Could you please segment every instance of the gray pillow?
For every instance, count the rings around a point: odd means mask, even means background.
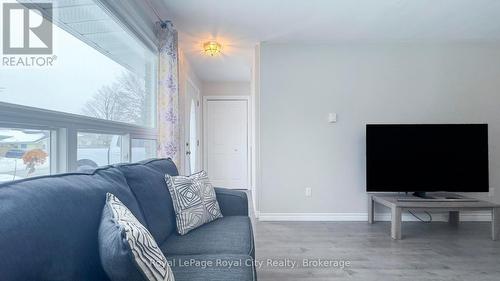
[[[101,263],[109,278],[113,281],[137,280],[152,281],[174,281],[174,277],[168,262],[150,233],[136,218],[124,204],[116,197],[112,193],[107,193],[98,235],[99,249]]]
[[[190,176],[175,176],[165,175],[165,179],[172,198],[174,208],[176,215],[176,220],[177,230],[179,234],[183,235],[196,228],[223,216],[220,209],[213,186],[210,184],[206,171],[202,171]]]

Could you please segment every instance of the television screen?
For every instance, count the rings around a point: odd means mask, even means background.
[[[366,168],[367,192],[429,192],[436,191],[459,192],[489,192],[488,140],[488,124],[425,124],[420,125],[400,124],[378,125],[366,125]]]

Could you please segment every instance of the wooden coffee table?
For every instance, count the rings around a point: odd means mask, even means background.
[[[401,225],[402,227],[402,213],[407,210],[424,211],[445,211],[449,212],[449,222],[453,224],[459,224],[459,211],[471,211],[486,210],[491,211],[492,215],[491,227],[492,240],[498,240],[500,231],[500,205],[485,201],[480,200],[474,201],[458,201],[436,200],[406,201],[401,201],[397,199],[410,200],[417,198],[411,195],[407,196],[393,195],[381,195],[369,194],[368,207],[368,221],[370,224],[374,223],[374,206],[376,202],[391,209],[391,238],[398,240],[402,238]]]

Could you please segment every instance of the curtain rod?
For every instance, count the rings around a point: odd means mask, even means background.
[[[167,24],[168,21],[164,21],[159,14],[159,12],[155,9],[150,0],[146,0],[146,2],[158,19],[160,23],[162,28],[166,28]]]

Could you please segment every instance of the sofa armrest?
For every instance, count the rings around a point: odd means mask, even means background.
[[[248,216],[248,203],[247,194],[242,191],[234,190],[223,188],[216,188],[215,189],[217,200],[219,204],[223,216]]]

